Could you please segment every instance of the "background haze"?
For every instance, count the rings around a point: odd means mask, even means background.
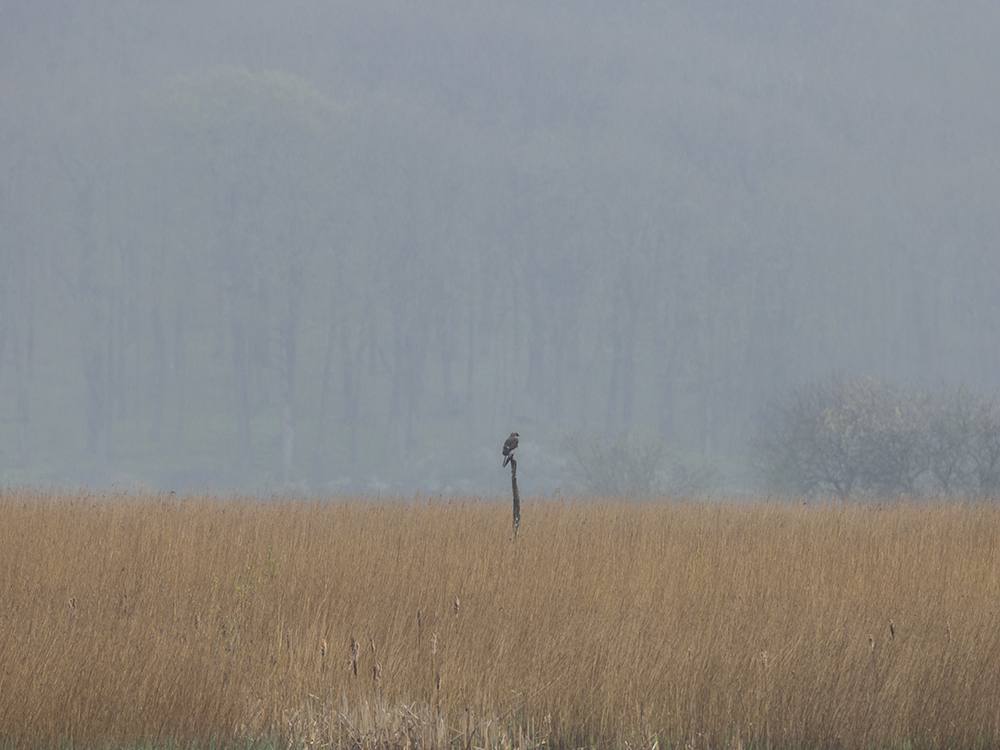
[[[734,487],[745,486],[748,436],[764,403],[791,385],[840,372],[928,385],[963,382],[992,394],[1000,381],[1000,253],[997,248],[1000,196],[1000,11],[995,3],[872,2],[681,2],[304,0],[300,2],[0,2],[0,476],[5,481],[322,491],[507,491],[499,448],[510,430],[519,430],[522,491],[552,490],[567,481],[557,444],[565,431],[631,432],[662,438],[683,461],[711,460]]]

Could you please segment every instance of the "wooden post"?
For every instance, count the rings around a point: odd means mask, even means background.
[[[512,454],[510,458],[513,502],[513,539],[516,540],[520,518],[520,502],[516,476],[516,460]]]

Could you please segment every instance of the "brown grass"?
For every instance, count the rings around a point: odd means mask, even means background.
[[[72,740],[76,746],[214,738],[223,742],[272,739],[341,747],[497,747],[611,745],[622,747],[848,747],[901,745],[974,747],[1000,744],[1000,508],[993,504],[931,503],[852,504],[538,501],[524,504],[518,541],[511,543],[509,503],[496,501],[280,502],[203,497],[111,496],[7,491],[0,503],[0,738],[24,745]]]

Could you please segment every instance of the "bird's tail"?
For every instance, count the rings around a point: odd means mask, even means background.
[[[507,455],[504,459],[503,467],[505,468],[508,464],[510,462],[511,456]]]

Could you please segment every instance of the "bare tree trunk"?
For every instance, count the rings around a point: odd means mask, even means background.
[[[406,304],[406,300],[400,299],[393,307],[393,353],[392,394],[390,404],[390,420],[395,432],[398,458],[404,460],[411,458],[416,439],[414,427],[419,401],[423,387],[423,372],[426,355],[426,331],[421,322],[422,317],[412,304]]]
[[[295,375],[297,304],[292,303],[288,317],[281,323],[282,353],[281,382],[282,414],[282,483],[288,483],[292,477],[292,464],[294,456],[294,436],[295,428],[293,410]]]
[[[153,419],[150,434],[150,440],[155,443],[159,441],[161,437],[164,403],[166,356],[165,340],[159,302],[153,306],[150,314],[153,344]]]
[[[713,408],[711,399],[711,395],[707,395],[704,404],[703,444],[703,455],[707,458],[712,457],[713,447]]]
[[[105,406],[102,416],[103,440],[102,439],[103,449],[101,470],[104,478],[110,477],[110,469],[113,458],[113,430],[115,403],[115,357],[114,326],[114,315],[112,311],[109,315],[107,335],[106,386]]]
[[[26,363],[22,362],[22,355],[19,331],[15,328],[13,339],[13,351],[15,375],[17,423],[18,469],[26,469],[29,463],[28,424],[29,420],[27,382],[27,368]]]
[[[474,385],[476,350],[476,334],[475,307],[471,294],[468,319],[468,354],[466,366],[466,388],[464,409],[466,417],[470,426],[474,426],[476,413],[473,407],[474,403]]]
[[[355,465],[357,461],[357,432],[359,412],[359,372],[361,365],[361,355],[364,344],[363,339],[359,341],[357,356],[352,356],[348,331],[345,330],[341,337],[341,353],[343,364],[344,420],[348,427],[349,435],[349,454],[351,465]],[[374,342],[370,344],[374,349]]]
[[[177,420],[176,431],[176,441],[178,449],[182,443],[184,432],[184,421],[186,398],[186,384],[185,379],[186,361],[184,343],[184,325],[183,310],[178,308],[174,322],[173,374],[171,386],[175,394]]]
[[[635,382],[635,368],[636,332],[638,324],[639,307],[632,275],[633,264],[630,258],[623,262],[615,288],[613,300],[613,314],[611,379],[606,423],[608,432],[612,432],[619,423],[627,430],[632,429]]]
[[[124,290],[120,288],[113,293],[114,299],[112,314],[113,324],[113,329],[109,334],[112,341],[117,341],[117,351],[111,378],[114,400],[114,409],[119,419],[125,419],[128,415],[127,410],[125,360],[126,340],[126,317],[124,296]]]
[[[546,393],[545,370],[545,356],[548,349],[548,329],[551,324],[550,316],[542,308],[542,300],[537,288],[537,281],[533,274],[526,274],[522,282],[525,289],[526,302],[525,307],[529,320],[528,345],[528,360],[525,384],[525,393],[535,399],[535,407],[540,414],[545,412]]]
[[[292,465],[294,453],[294,422],[292,416],[292,409],[291,404],[286,402],[283,408],[282,415],[282,439],[283,443],[282,480],[285,485],[291,481],[292,473]]]
[[[282,479],[285,484],[291,481],[294,455],[295,424],[294,403],[296,377],[298,320],[303,289],[303,281],[305,269],[303,250],[299,249],[292,252],[288,267],[284,292],[286,296],[283,315],[279,329],[282,360],[281,365],[282,426],[283,446]]]
[[[249,476],[252,460],[252,451],[250,421],[250,413],[246,324],[234,316],[232,320],[234,380],[236,401],[238,466],[241,479]]]
[[[318,484],[323,478],[327,448],[327,438],[329,419],[330,386],[333,368],[333,353],[337,330],[335,308],[335,303],[331,303],[330,308],[328,333],[326,345],[324,352],[318,420],[317,437],[313,460],[312,481],[314,485]]]
[[[87,182],[77,190],[77,216],[81,238],[80,257],[77,280],[70,290],[75,295],[80,307],[81,351],[85,387],[87,447],[96,464],[98,476],[103,480],[107,478],[110,462],[112,413],[113,405],[113,315],[109,315],[110,308],[105,307],[110,301],[106,291],[102,291],[97,270],[98,245],[94,235],[93,185]]]
[[[23,256],[14,259],[17,266],[14,271],[14,279],[10,280],[8,269],[3,267],[0,290],[0,302],[3,312],[3,321],[0,325],[0,360],[9,337],[15,384],[16,431],[17,445],[17,469],[27,469],[30,457],[28,436],[29,404],[27,383],[30,378],[30,342],[26,343],[22,349],[22,327],[19,312],[30,309],[30,289],[28,285],[26,260]],[[13,290],[8,286],[13,280]]]

